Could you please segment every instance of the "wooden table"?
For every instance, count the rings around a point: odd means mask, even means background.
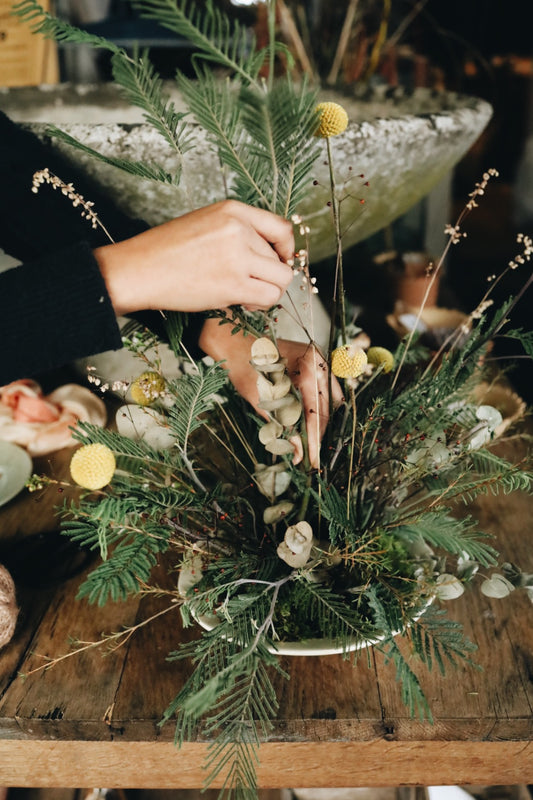
[[[517,592],[504,601],[489,600],[474,589],[450,605],[449,610],[479,647],[476,658],[483,671],[461,666],[446,677],[421,675],[435,718],[434,725],[407,718],[392,667],[371,651],[354,666],[339,656],[282,659],[290,671],[291,681],[277,680],[280,711],[271,734],[261,747],[258,777],[260,787],[333,787],[465,784],[524,784],[533,782],[533,608],[525,593]],[[158,611],[158,600],[131,601],[98,609],[75,599],[80,574],[48,585],[49,572],[44,557],[58,542],[49,534],[40,538],[41,549],[36,561],[42,580],[38,586],[34,575],[18,581],[21,612],[15,638],[0,654],[0,786],[187,788],[202,786],[206,742],[190,740],[180,751],[173,746],[173,725],[159,726],[161,714],[182,683],[191,665],[166,663],[165,656],[184,639],[199,635],[195,628],[182,629],[178,609],[142,629],[122,647],[106,656],[94,649],[66,659],[47,670],[33,673],[24,681],[17,676],[41,665],[44,657],[56,657],[69,652],[68,636],[85,641],[98,640],[101,631],[116,631]],[[497,535],[503,558],[518,562],[526,570],[533,571],[532,533],[533,501],[529,495],[483,497],[471,509],[487,530]],[[57,527],[51,508],[60,498],[55,488],[48,488],[44,494],[24,494],[0,510],[0,544],[10,553],[31,551],[31,535]],[[70,453],[65,450],[35,465],[60,477],[66,468]]]

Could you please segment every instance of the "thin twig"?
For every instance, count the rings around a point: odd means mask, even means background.
[[[328,85],[333,85],[337,82],[338,75],[345,53],[347,49],[359,0],[350,0],[339,39],[333,62],[329,73],[326,80]]]

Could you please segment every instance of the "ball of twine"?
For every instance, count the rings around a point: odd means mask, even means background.
[[[15,630],[19,610],[16,603],[15,590],[15,586],[12,577],[6,568],[0,564],[0,648],[6,645],[11,639]]]

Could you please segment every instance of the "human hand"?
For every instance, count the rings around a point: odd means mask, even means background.
[[[327,362],[316,346],[302,342],[278,339],[277,344],[281,356],[287,360],[287,371],[295,387],[300,392],[304,409],[310,465],[316,468],[320,466],[320,445],[328,423],[330,411],[328,366]],[[343,400],[343,393],[340,385],[335,377],[331,374],[331,397],[333,408],[337,407]],[[294,441],[295,450],[294,463],[299,463],[303,456],[301,442]]]
[[[310,465],[317,468],[320,462],[319,457],[320,443],[328,422],[329,414],[329,393],[327,364],[315,346],[305,343],[280,339],[276,341],[281,356],[287,359],[287,370],[295,386],[301,394],[306,424]],[[199,341],[201,349],[217,361],[221,361],[228,371],[228,375],[235,388],[256,410],[265,419],[269,418],[267,413],[259,408],[259,398],[257,386],[257,372],[250,363],[252,338],[241,333],[231,334],[232,326],[227,324],[222,325],[218,319],[210,318],[204,324]],[[332,376],[332,401],[334,406],[342,402],[343,396],[342,390],[336,378]],[[295,450],[293,463],[298,464],[303,458],[302,444],[298,436],[292,439]]]
[[[115,312],[119,315],[146,309],[161,309],[192,312],[240,304],[252,310],[276,305],[292,278],[292,270],[288,264],[294,254],[294,238],[291,223],[275,214],[232,200],[218,203],[191,212],[124,241],[96,249],[94,253],[105,281]]]

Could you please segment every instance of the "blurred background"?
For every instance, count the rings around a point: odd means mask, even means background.
[[[454,221],[476,183],[487,168],[496,167],[501,177],[490,182],[480,207],[467,220],[468,237],[450,251],[439,304],[469,310],[479,302],[480,282],[490,275],[499,273],[517,252],[516,233],[533,234],[533,28],[526,19],[523,0],[484,0],[483,4],[459,0],[277,0],[278,34],[293,54],[296,75],[306,75],[318,85],[348,92],[354,87],[383,85],[411,90],[420,87],[436,91],[452,91],[484,98],[495,109],[490,123],[450,176],[447,200],[450,222]],[[0,0],[0,107],[9,112],[9,101],[20,88],[66,84],[105,87],[111,80],[108,54],[77,45],[56,44],[34,36],[10,14],[12,3]],[[127,0],[46,0],[42,5],[74,24],[110,39],[125,48],[145,47],[163,78],[171,81],[177,68],[189,74],[193,50],[188,42],[142,18]],[[388,229],[351,249],[345,258],[357,265],[357,299],[372,320],[387,313],[392,299],[372,292],[375,257],[393,245],[403,250],[420,251],[426,248],[427,207],[422,203]],[[266,3],[246,0],[214,0],[224,10],[241,21],[261,43],[267,36]],[[514,352],[496,352],[504,365],[514,367],[511,380],[526,400],[533,400],[531,363],[514,358]],[[498,300],[518,291],[524,282],[525,271],[516,270],[498,288]],[[514,319],[515,325],[530,328],[529,316],[532,294],[530,289],[522,298]]]

